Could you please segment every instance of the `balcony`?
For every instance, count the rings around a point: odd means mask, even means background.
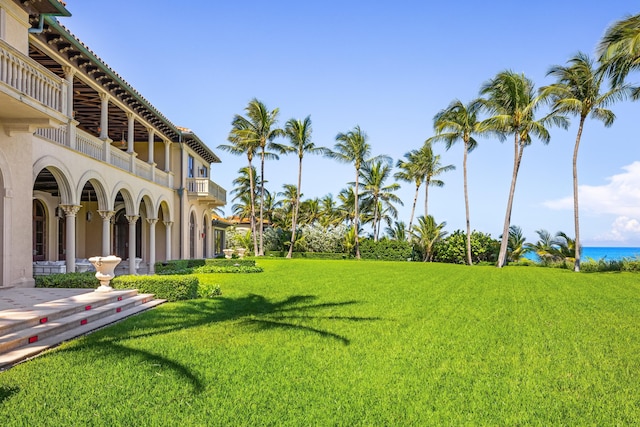
[[[67,120],[65,113],[67,109],[67,82],[45,68],[27,56],[16,50],[4,41],[0,40],[0,116],[8,123],[12,123],[45,127],[54,124],[64,124]]]
[[[161,186],[173,188],[173,173],[169,172],[165,172],[156,168],[152,165],[136,158],[135,154],[124,152],[118,148],[90,134],[79,129],[74,129],[75,139],[70,135],[66,128],[62,128],[37,129],[35,134],[50,141],[74,150],[94,159],[108,164],[123,171],[128,172],[136,176],[156,183]]]
[[[195,197],[201,200],[201,201],[210,202],[220,205],[226,204],[226,191],[220,186],[207,178],[187,178],[187,191],[189,197]]]

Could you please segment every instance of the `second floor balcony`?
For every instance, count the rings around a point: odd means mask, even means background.
[[[199,200],[212,202],[218,205],[222,205],[226,204],[226,190],[214,182],[207,178],[187,178],[187,188],[188,196],[198,198]]]

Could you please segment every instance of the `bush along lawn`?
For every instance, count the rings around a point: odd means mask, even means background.
[[[67,344],[0,374],[0,426],[28,426],[95,425],[121,426],[290,425],[635,425],[640,419],[640,286],[636,273],[575,274],[562,269],[471,267],[446,264],[260,259],[262,274],[195,274],[202,285],[220,284],[223,296],[170,303]]]

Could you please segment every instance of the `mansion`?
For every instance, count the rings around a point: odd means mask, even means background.
[[[56,0],[0,0],[0,238],[0,288],[34,286],[34,274],[53,271],[64,272],[82,271],[88,267],[87,259],[93,256],[114,254],[122,258],[120,274],[154,273],[154,262],[173,259],[212,257],[222,252],[224,245],[224,226],[212,221],[213,209],[226,204],[226,191],[211,180],[211,165],[221,161],[192,130],[175,125],[59,22],[55,16],[71,16],[64,4]]]

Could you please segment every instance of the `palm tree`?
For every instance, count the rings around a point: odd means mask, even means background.
[[[395,221],[393,225],[386,228],[386,232],[392,240],[405,241],[407,240],[407,236],[408,230],[404,222],[400,221],[401,222]]]
[[[282,217],[280,224],[283,228],[290,228],[293,220],[293,213],[296,205],[296,201],[302,196],[298,192],[298,188],[292,184],[283,184],[283,192],[278,192],[278,196],[284,198],[280,201],[280,205],[282,213],[281,217]],[[295,232],[295,228],[294,230],[291,232]]]
[[[338,225],[342,220],[339,210],[338,210],[336,201],[334,199],[332,194],[328,194],[320,199],[319,204],[319,220],[321,225],[326,227],[330,225]]]
[[[611,110],[604,108],[618,100],[622,100],[628,96],[630,88],[624,85],[615,86],[602,94],[600,90],[604,75],[602,70],[595,70],[593,61],[585,54],[580,52],[569,60],[569,66],[552,66],[547,74],[557,78],[557,83],[541,88],[541,93],[552,101],[553,111],[562,114],[570,114],[579,116],[579,124],[573,152],[573,185],[574,217],[576,248],[580,246],[577,159],[579,147],[585,121],[587,116],[602,121],[607,128],[614,123],[615,115]],[[574,271],[580,271],[580,255],[578,251],[575,255]]]
[[[354,244],[356,260],[360,258],[358,231],[359,227],[359,211],[358,213],[359,197],[358,195],[360,170],[364,163],[367,162],[371,152],[371,147],[367,140],[367,136],[358,125],[354,129],[343,133],[339,133],[335,138],[337,142],[334,147],[334,151],[328,151],[327,155],[332,158],[344,163],[354,163],[355,171],[354,202],[355,211],[354,216],[355,242]]]
[[[482,123],[487,129],[504,134],[514,134],[514,156],[512,176],[505,217],[497,266],[502,268],[506,263],[507,259],[508,237],[515,188],[524,148],[532,143],[532,136],[536,136],[545,144],[549,143],[550,137],[546,124],[553,124],[567,128],[567,121],[565,117],[552,113],[540,119],[535,119],[535,113],[545,98],[534,96],[534,83],[522,74],[518,74],[511,71],[503,71],[483,85],[481,89],[481,95],[487,95],[487,99],[482,101],[483,105],[492,116]]]
[[[344,223],[349,226],[353,226],[355,223],[356,207],[354,186],[350,186],[348,188],[342,189],[338,195],[338,200],[340,201],[340,205],[337,208],[337,214],[339,215],[340,221]]]
[[[603,37],[598,48],[599,60],[605,72],[611,79],[613,86],[618,86],[622,84],[630,72],[640,69],[640,44],[638,41],[640,38],[640,13],[616,22],[608,28]],[[634,98],[639,94],[636,88]]]
[[[473,101],[465,106],[461,101],[455,100],[445,109],[439,112],[434,118],[434,127],[437,134],[433,139],[436,140],[443,140],[446,144],[447,151],[458,141],[462,141],[464,145],[463,152],[463,182],[465,203],[466,221],[466,242],[467,264],[472,266],[470,217],[469,208],[467,166],[467,161],[468,153],[474,150],[477,145],[477,142],[474,136],[482,134],[485,130],[482,124],[478,119],[478,113],[481,106],[481,102]]]
[[[535,244],[531,243],[525,243],[524,246],[528,251],[536,253],[540,260],[544,265],[557,260],[557,254],[556,241],[547,230],[542,229],[535,232],[539,235],[539,240]]]
[[[443,230],[446,225],[446,221],[437,225],[432,215],[428,215],[427,217],[422,216],[418,217],[418,223],[413,227],[412,234],[416,242],[422,249],[424,254],[423,259],[424,262],[431,261],[433,257],[433,248],[436,243],[445,237],[448,233]]]
[[[251,140],[246,137],[246,133],[248,126],[246,119],[236,114],[232,122],[232,128],[228,136],[228,141],[232,143],[230,145],[224,144],[218,146],[218,148],[236,155],[246,154],[248,162],[247,170],[249,179],[249,191],[250,197],[249,210],[251,233],[254,245],[254,253],[258,254],[258,243],[256,233],[255,196],[255,168],[251,165],[258,147],[255,141]]]
[[[509,229],[508,244],[508,256],[509,260],[515,262],[519,261],[524,254],[528,252],[528,250],[525,246],[525,238],[520,227],[515,225],[511,225]]]
[[[372,225],[374,241],[378,240],[378,233],[381,214],[381,208],[387,208],[391,214],[397,216],[397,210],[392,203],[398,203],[402,205],[402,201],[394,192],[400,188],[399,183],[394,183],[384,186],[385,182],[391,175],[391,167],[389,163],[381,160],[375,160],[364,165],[359,176],[362,178],[363,190],[362,195],[363,203],[369,204],[372,208]]]
[[[258,256],[264,255],[263,233],[264,219],[264,200],[265,196],[264,185],[264,164],[266,159],[278,159],[277,155],[266,150],[274,148],[273,140],[276,138],[283,135],[283,130],[276,127],[279,108],[269,111],[264,103],[254,98],[249,103],[245,109],[246,117],[236,115],[233,123],[237,122],[238,134],[239,139],[244,140],[243,144],[252,147],[254,154],[259,148],[261,163],[261,178],[263,183],[260,187],[260,214],[258,230],[259,238]]]
[[[305,153],[316,154],[326,153],[326,149],[321,147],[316,147],[314,143],[311,139],[312,125],[309,115],[303,120],[299,120],[291,119],[285,123],[284,135],[289,139],[290,145],[277,145],[282,153],[286,153],[295,152],[299,158],[297,192],[298,197],[294,202],[292,213],[292,221],[291,242],[287,256],[287,258],[291,258],[296,236],[296,228],[300,205],[300,197],[302,174],[302,162]]]
[[[317,221],[319,221],[322,217],[320,201],[317,197],[312,199],[308,199],[300,202],[300,209],[299,224],[312,224]]]

